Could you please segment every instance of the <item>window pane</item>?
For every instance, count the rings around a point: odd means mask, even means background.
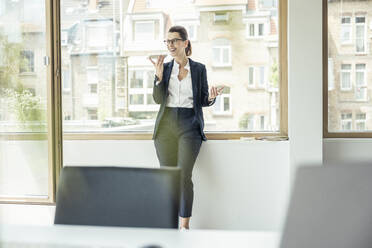
[[[155,37],[154,32],[154,23],[152,22],[135,22],[135,40],[143,41],[150,40],[154,40]]]
[[[363,25],[358,25],[356,28],[356,51],[359,52],[365,52],[365,26]]]
[[[328,59],[332,60],[332,65],[333,74],[328,67],[328,87],[330,87],[330,81],[333,77],[334,88],[328,92],[328,132],[334,133],[337,132],[372,131],[372,122],[359,116],[361,112],[367,117],[372,110],[372,102],[370,99],[370,65],[372,61],[369,55],[371,30],[370,24],[371,14],[367,11],[370,7],[372,1],[355,0],[357,1],[340,0],[342,1],[327,1],[328,7]],[[341,44],[346,41],[350,44]]]
[[[131,71],[130,74],[130,87],[133,88],[143,88],[143,74],[144,72],[140,70],[136,71]]]
[[[46,43],[47,38],[46,31],[45,1],[39,0],[29,1],[21,0],[17,1],[7,0],[0,0],[0,197],[29,197],[48,198],[48,186],[49,176],[48,159],[48,148],[49,142],[47,132],[48,128],[47,115],[48,100],[47,95],[48,89],[47,68],[42,61],[47,52]],[[8,135],[18,135],[15,139]]]
[[[71,89],[63,92],[62,104],[64,116],[71,116],[63,122],[63,132],[81,132],[114,131],[153,131],[156,116],[160,105],[154,103],[151,96],[154,80],[154,67],[146,57],[153,55],[166,54],[165,63],[172,59],[162,40],[166,38],[168,28],[176,24],[185,24],[190,39],[197,36],[197,42],[192,42],[192,58],[206,66],[209,85],[224,85],[228,82],[230,95],[218,97],[214,106],[203,109],[205,120],[205,131],[240,131],[256,125],[256,130],[260,130],[259,115],[270,116],[265,121],[265,131],[279,131],[280,121],[279,91],[280,87],[278,45],[279,38],[278,1],[263,1],[264,16],[253,11],[239,10],[219,10],[213,7],[213,3],[207,3],[209,11],[202,11],[197,1],[163,1],[134,1],[126,7],[111,1],[99,1],[94,11],[81,7],[81,1],[61,1],[61,29],[65,32],[63,40],[68,40],[61,48],[61,61],[64,68],[69,68],[70,78],[69,84]],[[133,118],[132,124],[115,127],[104,125],[111,118]],[[87,121],[88,109],[97,109],[92,118],[96,116],[96,121]],[[247,39],[248,35],[255,36],[270,34],[269,39]],[[245,116],[246,112],[257,116],[248,120]],[[240,111],[231,111],[231,101]],[[219,116],[215,114],[216,110],[223,113],[230,111]],[[240,122],[243,118],[245,123],[241,129]],[[256,6],[258,12],[260,7],[257,0]],[[264,72],[259,66],[266,67]],[[204,31],[199,36],[198,30]],[[182,15],[178,14],[181,8]]]
[[[224,99],[224,111],[229,111],[230,109],[230,98],[226,97],[222,98]]]

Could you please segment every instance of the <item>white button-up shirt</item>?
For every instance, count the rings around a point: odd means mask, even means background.
[[[174,107],[193,108],[193,94],[192,87],[191,72],[189,62],[189,58],[188,61],[184,68],[188,71],[187,76],[180,81],[178,78],[179,70],[179,64],[175,61],[173,62],[173,66],[169,82],[168,90],[169,94],[167,98],[166,105],[168,107]]]

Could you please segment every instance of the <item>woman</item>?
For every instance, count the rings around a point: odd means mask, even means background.
[[[185,28],[181,26],[174,26],[169,29],[165,42],[170,53],[174,59],[170,62],[163,64],[164,56],[159,56],[156,62],[149,58],[156,70],[153,92],[153,97],[156,103],[161,104],[156,121],[153,137],[158,158],[161,166],[179,166],[181,169],[181,198],[179,215],[181,219],[180,229],[189,229],[189,223],[192,211],[193,195],[192,170],[201,146],[202,140],[207,141],[203,131],[204,123],[202,107],[206,106],[210,106],[215,102],[215,98],[220,94],[223,88],[211,87],[211,92],[209,96],[207,78],[205,66],[188,58],[192,52],[191,45]]]

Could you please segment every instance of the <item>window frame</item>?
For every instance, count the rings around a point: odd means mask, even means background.
[[[368,92],[367,75],[367,70],[366,63],[355,63],[355,100],[360,102],[367,101],[368,99]],[[363,72],[363,85],[358,86],[357,79],[357,73],[359,72]],[[365,90],[365,94],[364,98],[360,99],[357,99],[357,93],[356,93],[359,88]],[[359,65],[362,64],[366,67],[363,69],[357,69],[357,65]]]
[[[278,59],[279,83],[279,104],[280,108],[279,115],[279,131],[267,131],[263,132],[251,131],[233,131],[229,132],[223,131],[219,132],[213,131],[214,132],[205,131],[207,139],[212,140],[228,140],[239,139],[242,137],[251,137],[274,136],[288,136],[288,59],[287,37],[288,27],[287,23],[288,19],[287,15],[288,9],[288,0],[279,0],[278,7],[278,26],[280,31],[278,33]],[[63,136],[64,140],[152,140],[152,131],[144,132],[110,133],[64,133]],[[133,21],[141,21],[144,19],[133,19]],[[57,2],[61,0],[53,0]]]
[[[367,33],[367,19],[366,15],[355,15],[355,19],[354,17],[355,23],[355,54],[366,54],[368,53],[367,48],[367,38],[368,40]],[[364,44],[363,42],[364,47],[364,51],[358,52],[357,49],[357,27],[360,26],[364,26],[363,34],[364,40]],[[359,23],[356,22],[356,19],[361,17],[364,18],[364,22],[363,24]]]
[[[345,45],[352,44],[352,34],[353,30],[352,23],[352,16],[348,15],[342,15],[341,18],[341,22],[340,29],[341,27],[340,34],[341,45]],[[343,41],[343,35],[342,37],[343,32],[342,32],[344,27],[346,27],[350,29],[349,39],[347,41]],[[350,23],[346,24],[342,23],[343,18],[348,18],[350,19]]]
[[[340,72],[340,91],[344,92],[347,91],[351,91],[353,87],[353,72],[353,68],[352,63],[341,63]],[[343,83],[344,73],[349,73],[350,81],[350,87],[343,87]],[[350,69],[342,69],[342,65],[350,65]]]
[[[51,40],[47,43],[50,50],[51,62],[51,67],[49,71],[50,79],[50,90],[55,96],[49,104],[55,113],[51,118],[52,121],[50,127],[52,138],[53,148],[50,149],[51,159],[50,174],[53,179],[50,185],[51,190],[51,199],[37,202],[41,203],[54,205],[55,201],[55,191],[60,171],[62,167],[62,155],[61,146],[62,140],[152,140],[152,132],[134,132],[120,133],[116,132],[104,133],[62,133],[61,95],[61,79],[60,75],[61,65],[61,48],[57,45],[61,42],[60,31],[60,0],[46,0],[47,4],[46,8],[47,12],[47,16],[51,24],[48,28]],[[279,89],[279,107],[280,105],[279,118],[280,125],[278,131],[256,132],[243,131],[219,132],[212,132],[206,131],[206,135],[209,140],[237,140],[244,137],[281,136],[288,136],[288,80],[287,45],[288,19],[287,15],[288,9],[288,5],[287,0],[280,0],[278,4],[278,25],[280,32],[278,32],[278,55]],[[41,136],[33,134],[21,134],[7,133],[2,135],[9,139],[30,140],[37,139]],[[29,202],[36,203],[32,198]],[[19,199],[12,202],[19,203]]]
[[[47,116],[48,128],[47,133],[29,133],[31,132],[19,133],[9,132],[0,134],[1,139],[15,141],[48,140],[48,197],[9,197],[0,196],[0,204],[10,204],[55,205],[56,199],[56,190],[59,180],[60,172],[63,164],[62,159],[62,120],[61,93],[62,89],[61,80],[61,50],[59,46],[61,37],[59,24],[60,4],[60,0],[45,0],[45,11],[46,9],[45,20],[46,55],[50,60],[50,64],[47,65],[46,73],[47,89]]]
[[[323,21],[323,51],[323,138],[372,138],[372,131],[366,131],[360,132],[361,131],[342,132],[344,131],[336,132],[330,132],[328,129],[328,62],[327,64],[328,58],[328,21]],[[323,0],[323,20],[328,20],[328,0]]]

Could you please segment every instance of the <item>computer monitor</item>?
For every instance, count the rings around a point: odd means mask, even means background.
[[[282,248],[372,248],[372,165],[350,165],[309,167],[305,167],[298,169],[295,180],[287,214],[280,246]]]
[[[180,170],[177,168],[140,168],[118,167],[106,167],[66,166],[62,170],[57,191],[55,219],[55,224],[89,225],[108,226],[144,227],[169,228],[178,228],[178,217],[180,190]]]

